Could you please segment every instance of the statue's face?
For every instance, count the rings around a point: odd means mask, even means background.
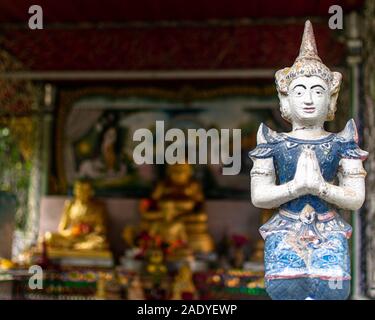
[[[174,164],[176,165],[171,165],[168,169],[168,174],[173,183],[180,185],[186,184],[190,179],[192,174],[191,169],[191,167],[187,164]]]
[[[305,77],[307,76],[302,76],[295,79],[290,83],[289,88],[287,102],[290,112],[292,121],[304,125],[310,125],[323,124],[327,117],[330,101],[330,92],[327,83],[319,77],[315,76]]]
[[[87,201],[91,198],[93,194],[93,190],[91,185],[89,183],[85,183],[80,182],[76,183],[74,189],[74,193],[76,197],[77,198],[82,201]]]

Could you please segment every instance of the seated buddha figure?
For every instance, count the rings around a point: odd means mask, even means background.
[[[154,222],[162,220],[163,216],[161,208],[161,204],[166,201],[173,202],[176,214],[184,222],[188,237],[189,246],[196,252],[210,253],[214,247],[212,237],[208,234],[207,225],[207,215],[204,208],[204,196],[200,183],[193,178],[192,167],[187,163],[170,165],[167,167],[165,180],[158,183],[151,196],[150,205],[141,211],[141,228],[148,230]]]
[[[103,204],[93,198],[94,191],[91,185],[88,181],[77,181],[74,186],[74,198],[66,202],[58,228],[58,232],[47,232],[44,237],[44,241],[48,248],[59,249],[103,251],[108,249],[108,244],[106,236],[106,213]]]
[[[188,238],[185,226],[183,222],[176,217],[178,211],[175,202],[166,200],[166,201],[161,202],[160,206],[163,216],[163,220],[154,223],[150,228],[149,233],[152,238],[161,246],[166,249],[166,257],[170,260],[187,258],[191,254],[191,250],[188,246]]]

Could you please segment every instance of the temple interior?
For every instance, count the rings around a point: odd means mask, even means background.
[[[264,287],[264,242],[258,230],[273,214],[273,209],[257,209],[250,200],[250,171],[253,164],[247,153],[255,148],[260,122],[278,132],[290,130],[290,124],[282,118],[274,77],[276,71],[292,64],[298,53],[305,21],[309,19],[313,24],[319,55],[327,66],[342,73],[343,77],[335,119],[326,124],[329,131],[340,132],[351,117],[357,122],[360,145],[370,154],[365,166],[367,172],[365,205],[358,211],[342,211],[342,216],[354,227],[350,247],[352,270],[351,299],[375,298],[375,175],[373,139],[375,135],[375,53],[375,5],[373,1],[356,0],[334,1],[207,0],[182,2],[169,0],[108,1],[41,1],[42,19],[30,7],[37,4],[26,0],[1,0],[0,8],[0,299],[145,299],[269,299]],[[228,147],[206,154],[206,162],[169,164],[164,157],[173,141],[171,130],[178,129],[183,141],[179,149],[185,158],[190,158],[193,131],[210,129]],[[152,138],[145,150],[151,162],[139,164],[135,160],[137,147],[144,141],[135,137],[142,129]],[[41,266],[45,283],[42,289],[29,288],[30,266]],[[329,8],[339,2],[344,26],[331,29]],[[233,135],[240,128],[240,141]]]

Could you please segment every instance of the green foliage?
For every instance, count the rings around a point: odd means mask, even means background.
[[[18,229],[23,229],[26,223],[27,213],[28,193],[30,184],[31,162],[23,158],[19,145],[12,134],[10,129],[7,123],[0,123],[0,190],[12,193],[17,197],[17,207],[16,224]]]

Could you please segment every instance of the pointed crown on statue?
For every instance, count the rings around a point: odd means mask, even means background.
[[[338,93],[340,87],[342,76],[340,72],[331,72],[329,68],[324,64],[318,54],[317,48],[312,25],[310,21],[306,20],[305,26],[299,53],[292,67],[287,67],[276,72],[275,76],[277,89],[280,94],[288,94],[288,88],[291,82],[298,77],[303,76],[317,76],[326,81],[332,94]]]

